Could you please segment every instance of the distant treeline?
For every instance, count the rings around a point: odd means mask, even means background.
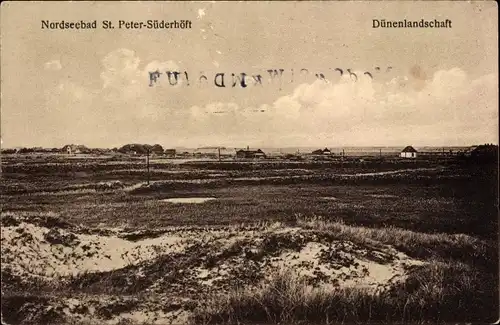
[[[26,147],[4,149],[0,150],[2,154],[13,154],[18,153],[22,154],[31,153],[62,153],[85,154],[100,154],[111,153],[136,154],[145,154],[148,152],[158,154],[163,154],[165,151],[161,145],[157,144],[152,145],[146,144],[127,144],[119,148],[89,148],[83,145],[66,145],[61,148]]]
[[[119,148],[89,148],[83,145],[76,145],[70,144],[60,148],[27,147],[11,149],[2,149],[1,154],[27,154],[31,153],[72,154],[97,154],[95,155],[110,154],[141,155],[151,154],[170,156],[186,155],[188,153],[176,153],[176,149],[165,149],[159,144],[126,144]],[[473,147],[473,150],[467,151],[459,151],[453,156],[460,160],[467,162],[498,162],[498,145],[490,144],[485,144]],[[300,155],[288,154],[281,157],[288,159],[299,158]],[[313,155],[321,151],[323,154],[326,149],[313,151]],[[422,159],[427,154],[422,151]]]

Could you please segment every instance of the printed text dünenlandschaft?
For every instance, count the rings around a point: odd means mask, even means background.
[[[438,19],[430,20],[423,20],[425,19],[417,20],[406,20],[408,19],[400,20],[372,19],[373,28],[452,28],[452,21],[448,19],[444,20],[436,20]]]

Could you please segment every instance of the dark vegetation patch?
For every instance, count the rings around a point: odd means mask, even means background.
[[[56,228],[52,228],[44,235],[44,239],[49,243],[55,245],[59,244],[64,246],[71,247],[79,244],[79,239],[78,241],[77,236],[72,233],[63,233],[57,229]]]
[[[497,206],[496,171],[481,168],[448,170],[449,176],[435,175],[429,176],[428,183],[410,183],[403,175],[400,181],[390,184],[377,184],[368,180],[365,184],[355,184],[350,180],[351,184],[340,185],[334,182],[318,184],[304,182],[288,185],[228,185],[217,187],[207,184],[174,184],[160,183],[154,192],[146,188],[142,194],[133,194],[120,192],[101,195],[95,193],[76,196],[2,196],[4,210],[35,210],[46,213],[52,210],[65,220],[96,227],[104,223],[112,227],[118,225],[142,228],[163,227],[169,226],[226,225],[237,223],[251,223],[257,221],[286,221],[295,214],[318,215],[333,219],[341,218],[348,224],[375,227],[393,226],[428,233],[464,233],[497,241]],[[196,205],[169,204],[158,201],[166,197],[215,196],[218,200]],[[369,196],[375,194],[396,195],[397,199],[386,199]],[[321,200],[326,196],[334,196],[337,200]]]
[[[156,238],[161,236],[168,232],[167,230],[144,230],[142,231],[138,231],[130,233],[120,234],[117,236],[126,240],[136,242],[134,241],[139,241],[145,239]]]
[[[395,286],[391,289],[375,295],[361,289],[347,288],[325,292],[317,291],[312,294],[306,294],[304,288],[306,283],[299,280],[289,273],[278,274],[261,288],[233,291],[228,294],[215,295],[196,310],[191,320],[193,324],[306,324],[323,324],[331,322],[363,323],[368,322],[438,322],[493,322],[498,314],[498,297],[495,290],[489,284],[494,283],[493,276],[474,271],[464,265],[438,263],[420,267],[415,267],[405,282]]]
[[[449,235],[444,233],[431,235],[427,235],[424,233],[413,232],[403,229],[394,227],[388,228],[361,229],[356,227],[343,227],[343,224],[332,223],[324,226],[322,230],[314,230],[315,236],[323,241],[352,241],[357,247],[366,251],[366,258],[381,263],[385,258],[379,255],[373,255],[381,251],[383,244],[392,246],[399,251],[404,253],[413,258],[426,260],[430,259],[450,261],[469,264],[478,269],[488,272],[496,272],[498,269],[498,251],[497,242],[492,240],[482,240],[471,236],[463,235]]]
[[[2,302],[1,307],[4,320],[9,324],[15,325],[20,324],[38,324],[43,325],[47,324],[64,323],[65,318],[61,307],[55,306],[54,308],[52,299],[48,297],[38,295],[22,294],[16,295],[2,295]]]
[[[6,215],[2,214],[0,219],[2,227],[7,227],[16,226],[20,225],[21,221],[17,218],[12,215]]]
[[[180,253],[174,253],[163,255],[151,261],[145,261],[135,265],[130,265],[120,269],[110,271],[87,273],[70,278],[67,285],[67,290],[75,292],[83,292],[91,294],[99,294],[130,295],[142,293],[153,284],[158,283],[166,292],[175,293],[175,292],[182,293],[189,289],[189,285],[196,286],[196,282],[191,276],[190,269],[195,267],[201,265],[204,258],[213,247],[207,244],[199,243],[190,246],[184,251]]]
[[[44,289],[50,288],[51,292],[53,289],[53,287],[49,281],[46,281],[39,277],[30,277],[23,275],[24,276],[17,275],[15,271],[11,268],[7,266],[2,266],[1,271],[1,291],[3,294],[10,293],[22,292],[37,293],[44,292]],[[6,254],[9,253],[5,251],[2,253]]]
[[[168,302],[171,297],[189,297],[198,304],[212,301],[203,310],[197,309],[194,319],[196,323],[251,323],[402,322],[490,322],[498,315],[498,165],[489,163],[432,161],[402,162],[353,161],[236,163],[196,162],[179,165],[151,164],[151,180],[160,182],[131,192],[121,188],[145,182],[146,174],[143,159],[113,162],[95,159],[68,161],[32,157],[17,164],[16,160],[2,162],[2,181],[0,185],[2,212],[0,220],[3,227],[17,226],[23,221],[52,229],[49,241],[71,245],[74,238],[59,230],[92,234],[112,235],[116,233],[101,228],[123,226],[135,231],[120,236],[132,241],[159,236],[166,226],[224,228],[235,223],[282,222],[293,227],[297,214],[322,216],[327,221],[342,220],[346,225],[361,226],[381,231],[376,235],[338,233],[335,229],[311,230],[311,235],[303,239],[286,234],[277,234],[263,238],[262,242],[238,241],[223,251],[217,243],[200,243],[189,247],[185,252],[165,255],[154,260],[112,271],[83,274],[63,281],[48,282],[40,278],[17,276],[13,270],[2,266],[2,314],[8,324],[43,324],[49,321],[64,323],[57,305],[48,296],[105,295],[142,297],[153,292],[165,294],[163,300],[167,310],[179,306]],[[230,291],[234,288],[255,287],[256,283],[263,280],[260,262],[266,257],[273,257],[285,250],[299,251],[314,235],[320,243],[349,240],[370,252],[379,249],[376,242],[388,244],[412,257],[433,261],[430,265],[414,268],[406,282],[379,296],[371,296],[358,290],[351,289],[306,297],[285,277],[268,284],[260,293],[234,294],[228,300],[218,301],[214,294]],[[214,268],[237,259],[244,261],[227,277],[235,280],[214,281],[213,287],[201,286],[193,269],[199,267]],[[197,205],[174,205],[157,202],[166,197],[190,197],[194,196],[215,197],[219,200]],[[350,176],[345,174],[380,172],[416,168],[432,168],[441,166],[446,169],[430,169],[392,174]],[[432,238],[391,234],[390,226],[411,230],[418,234],[435,234]],[[103,315],[135,308],[121,301],[102,310]],[[323,251],[322,259],[343,260],[333,249]],[[104,186],[96,193],[99,183],[119,179],[122,185]],[[367,258],[382,263],[387,259],[380,254],[367,253]],[[16,235],[28,242],[31,236],[21,229]],[[472,236],[465,238],[448,236],[462,233]],[[323,200],[322,197],[335,197],[337,200]]]
[[[433,167],[439,164],[446,164],[446,162],[441,162],[425,160],[417,161],[394,160],[366,159],[362,161],[358,158],[347,158],[343,159],[336,159],[325,161],[287,161],[283,160],[267,161],[224,161],[220,162],[214,161],[187,161],[180,166],[199,169],[203,170],[208,169],[231,170],[252,170],[293,169],[301,168],[314,170],[319,169],[332,168],[336,169],[355,170],[358,172],[383,171],[398,169],[421,167]]]
[[[35,213],[18,214],[11,212],[3,212],[0,219],[2,226],[6,227],[11,226],[16,226],[23,222],[30,223],[41,227],[52,228],[57,228],[68,229],[75,228],[72,224],[65,221],[61,218],[57,216],[44,213]]]
[[[108,320],[112,319],[113,317],[122,313],[130,312],[134,310],[139,304],[138,300],[132,299],[125,299],[127,300],[114,301],[104,305],[99,306],[96,310],[96,314],[103,319]]]

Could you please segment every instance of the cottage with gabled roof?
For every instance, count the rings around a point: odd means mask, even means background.
[[[401,151],[400,156],[400,157],[405,158],[416,158],[417,156],[417,150],[411,146],[407,146]]]
[[[61,152],[71,155],[73,154],[88,153],[91,151],[85,146],[83,145],[79,145],[71,144],[69,145],[65,145],[61,150]]]
[[[236,158],[247,158],[251,159],[260,158],[266,158],[266,154],[260,149],[254,150],[250,150],[248,146],[246,150],[241,149],[237,151],[236,152]]]
[[[314,150],[311,155],[320,156],[328,156],[332,155],[332,151],[327,148],[323,149]]]

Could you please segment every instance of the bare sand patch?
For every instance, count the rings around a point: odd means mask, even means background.
[[[320,284],[336,287],[362,287],[372,290],[389,285],[394,282],[402,281],[406,272],[406,266],[419,264],[423,262],[411,258],[403,253],[397,251],[391,247],[387,246],[378,258],[372,251],[369,257],[367,251],[347,241],[329,244],[315,242],[308,242],[299,252],[289,251],[284,252],[271,262],[266,273],[272,274],[275,269],[292,269],[297,275],[310,279],[311,284]]]
[[[53,230],[25,222],[21,222],[18,226],[2,227],[1,231],[2,237],[2,265],[9,266],[16,272],[47,277],[75,275],[90,272],[100,272],[109,271],[154,258],[160,255],[183,250],[185,246],[185,238],[178,236],[167,235],[134,242],[123,239],[116,236],[106,236],[75,233],[62,229]],[[51,242],[51,237],[57,237]],[[57,238],[62,242],[56,242]]]
[[[151,324],[149,325],[188,324],[188,319],[189,313],[181,309],[173,311],[165,312],[159,310],[155,311],[141,310],[137,310],[130,312],[120,314],[105,323],[111,325],[119,324],[123,324],[127,322],[132,322],[132,324]]]
[[[102,293],[92,296],[92,303],[78,295],[60,299],[58,303],[50,302],[51,306],[64,306],[59,312],[69,319],[95,322],[103,324],[133,323],[164,324],[181,324],[186,322],[190,314],[188,305],[215,291],[224,292],[236,286],[257,287],[281,270],[289,270],[307,282],[308,286],[328,290],[353,287],[362,288],[375,293],[405,279],[407,266],[425,263],[409,257],[391,246],[379,244],[371,246],[359,244],[324,233],[296,226],[292,227],[279,222],[245,227],[207,228],[189,227],[135,231],[131,232],[116,227],[97,234],[90,230],[67,225],[63,228],[30,223],[29,219],[21,219],[17,222],[12,222],[1,229],[2,241],[2,271],[8,267],[11,273],[33,282],[37,276],[54,285],[78,283],[92,286],[98,293],[101,286],[110,286]],[[107,290],[124,290],[140,286],[141,299],[131,294],[136,302],[130,303],[126,295],[110,295]],[[103,318],[102,309],[109,316]],[[122,305],[131,308],[120,309]],[[142,301],[146,297],[151,301]]]

